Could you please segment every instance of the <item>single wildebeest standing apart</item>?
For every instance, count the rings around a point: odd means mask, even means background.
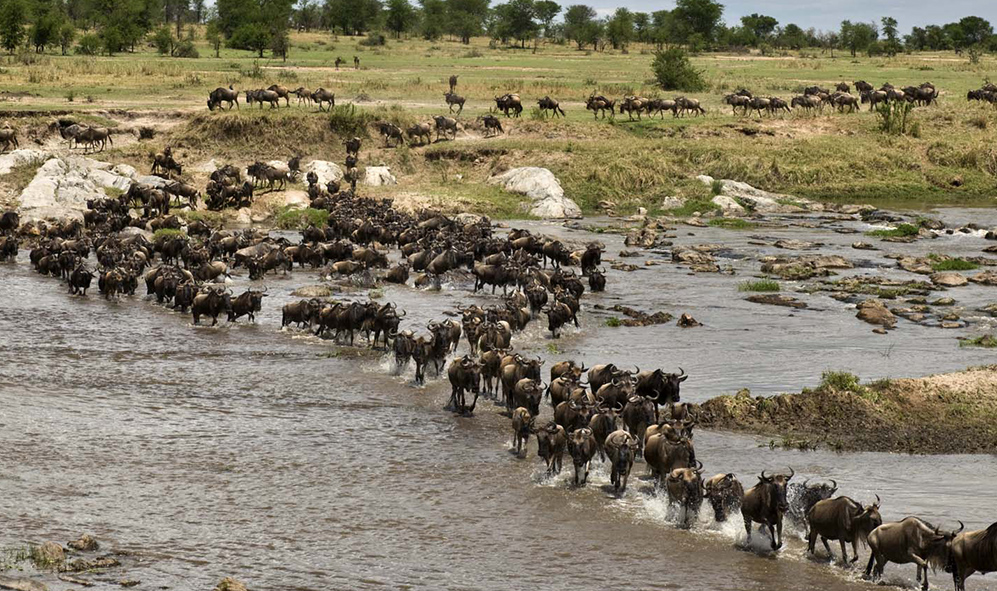
[[[965,591],[965,580],[975,572],[987,573],[997,571],[997,522],[984,529],[961,533],[955,537],[949,545],[951,555],[949,562],[953,570],[953,577],[956,591]]]
[[[449,91],[450,93],[454,93],[457,85],[458,80],[458,76],[456,75],[451,75],[449,78]]]
[[[965,528],[961,521],[959,530],[945,532],[916,517],[908,517],[899,522],[886,523],[878,527],[869,534],[868,539],[871,555],[864,575],[867,579],[881,577],[886,563],[891,562],[899,564],[915,563],[917,566],[916,581],[921,582],[923,591],[927,591],[929,587],[927,572],[929,566],[933,569],[949,566],[949,543]]]
[[[827,540],[838,540],[841,548],[843,565],[849,562],[846,549],[846,543],[851,543],[853,550],[852,562],[858,561],[858,543],[865,543],[869,534],[883,523],[879,510],[879,499],[878,494],[876,503],[868,507],[864,507],[859,503],[848,497],[843,496],[820,501],[813,506],[807,514],[809,528],[808,543],[808,552],[815,554],[816,541],[819,536],[829,556],[834,559]]]
[[[741,510],[747,534],[747,543],[750,544],[753,523],[758,523],[768,528],[772,549],[777,551],[782,545],[782,538],[783,516],[788,509],[787,496],[787,487],[795,472],[790,468],[790,475],[779,474],[768,476],[764,470],[759,477],[759,482],[745,493]]]

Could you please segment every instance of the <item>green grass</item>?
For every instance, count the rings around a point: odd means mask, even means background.
[[[301,208],[283,207],[275,216],[274,222],[276,227],[281,229],[298,230],[303,229],[311,225],[318,227],[323,227],[328,223],[329,211],[310,208],[300,209]]]
[[[960,347],[997,348],[997,338],[993,335],[981,335],[981,336],[969,338],[959,339]]]
[[[619,327],[623,325],[621,320],[616,317],[610,317],[605,320],[605,326],[610,327]]]
[[[708,226],[736,230],[743,230],[755,228],[756,224],[740,218],[714,218],[708,222]]]
[[[828,370],[822,373],[820,385],[821,388],[843,391],[857,392],[862,389],[859,378],[850,372]]]
[[[978,264],[963,259],[955,258],[950,259],[940,260],[931,263],[932,269],[936,271],[960,271],[973,270],[979,268]]]
[[[777,281],[771,280],[748,280],[739,283],[737,287],[739,292],[780,292],[780,285]]]
[[[695,212],[703,213],[720,210],[721,207],[709,200],[701,199],[689,199],[684,203],[682,207],[670,210],[669,213],[675,216],[684,217],[692,216]]]
[[[224,216],[220,212],[210,211],[197,211],[186,210],[178,212],[178,215],[183,218],[188,222],[202,221],[213,227],[221,225],[224,220]]]
[[[905,237],[916,236],[919,232],[919,228],[914,225],[906,223],[902,223],[893,229],[883,229],[873,230],[866,233],[867,236],[884,238],[891,237]]]
[[[166,239],[176,237],[186,237],[186,234],[181,230],[176,229],[162,228],[163,229],[156,230],[153,235],[155,241],[162,239]]]

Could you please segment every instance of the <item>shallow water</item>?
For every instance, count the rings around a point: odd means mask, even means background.
[[[31,272],[24,249],[17,264],[0,265],[0,511],[0,546],[93,534],[107,547],[134,552],[125,571],[145,588],[206,589],[230,574],[257,589],[573,589],[607,585],[662,589],[868,589],[852,572],[809,559],[797,532],[777,557],[769,554],[758,535],[750,552],[735,548],[745,535],[738,521],[719,528],[704,516],[691,532],[677,529],[649,481],[634,479],[622,500],[609,493],[607,469],[598,465],[582,490],[569,486],[570,470],[545,481],[532,441],[526,461],[511,457],[509,423],[488,400],[480,402],[475,418],[457,418],[440,410],[450,392],[443,379],[414,388],[411,367],[394,376],[388,360],[375,357],[353,358],[349,350],[294,330],[279,330],[281,306],[295,287],[317,283],[315,274],[302,272],[266,280],[271,291],[255,324],[191,327],[189,317],[172,313],[139,296],[107,302],[94,290],[88,298],[69,297],[60,282]],[[870,264],[841,274],[882,272],[909,277],[880,255],[892,251],[977,255],[985,243],[980,236],[943,237],[910,245],[884,245],[881,252],[853,251],[848,245],[859,237],[806,228],[760,228],[746,232],[679,226],[676,244],[724,242],[729,249],[721,261],[737,275],[690,275],[669,262],[632,273],[611,271],[606,295],[585,294],[582,327],[554,343],[536,322],[513,340],[518,349],[548,358],[685,369],[691,376],[683,388],[684,399],[696,401],[744,387],[765,395],[814,385],[825,368],[848,369],[865,379],[933,373],[994,361],[992,351],[959,348],[955,337],[975,330],[944,330],[899,320],[898,329],[882,337],[854,318],[854,309],[823,295],[798,295],[815,309],[798,311],[746,303],[735,285],[758,270],[758,254],[789,252],[747,244],[751,236],[807,238],[831,244],[825,250]],[[759,470],[793,467],[801,477],[836,478],[843,492],[865,502],[880,494],[886,520],[915,513],[949,528],[958,518],[974,529],[994,521],[992,493],[997,467],[994,456],[921,457],[771,450],[758,438],[699,431],[695,445],[708,473],[733,471],[750,486]],[[434,292],[387,286],[384,299],[408,311],[402,327],[418,327],[463,303],[477,300],[463,283]],[[692,314],[706,326],[682,330],[674,325],[607,329],[595,303]],[[968,308],[996,300],[994,288],[968,286],[949,293]],[[913,585],[913,567],[890,568],[887,580]],[[978,223],[997,226],[995,213],[954,211],[945,216],[972,216]],[[593,235],[533,224],[544,231],[584,242]],[[975,576],[969,589],[997,589],[997,579]],[[604,234],[608,257],[616,258],[622,237]],[[947,574],[937,572],[932,579],[941,588],[952,584]],[[668,256],[645,253],[636,262]],[[236,294],[247,284],[234,278]]]

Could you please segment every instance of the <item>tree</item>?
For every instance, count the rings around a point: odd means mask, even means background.
[[[172,55],[174,47],[174,39],[168,26],[164,26],[157,29],[152,39],[153,43],[157,48],[157,52],[161,55]]]
[[[659,85],[665,90],[675,90],[692,92],[704,90],[707,86],[705,81],[702,77],[702,72],[693,67],[685,51],[678,47],[673,47],[664,51],[657,52],[652,63],[652,70]]]
[[[484,21],[488,11],[488,0],[445,0],[446,4],[447,29],[449,33],[455,35],[465,44],[469,44],[470,38],[483,32]]]
[[[210,20],[208,24],[206,32],[206,39],[213,49],[215,53],[216,58],[220,57],[220,48],[222,44],[223,37],[217,20]]]
[[[317,3],[312,0],[302,0],[293,14],[293,18],[296,28],[308,31],[321,26],[321,12]]]
[[[0,9],[0,45],[9,52],[12,53],[25,41],[26,36],[24,28],[27,21],[27,8],[23,0],[7,0]]]
[[[987,20],[976,16],[969,16],[961,19],[958,23],[959,28],[961,32],[963,46],[967,47],[981,45],[989,41],[993,33],[993,28]]]
[[[205,21],[206,11],[206,0],[193,0],[191,8],[191,12],[195,23],[199,24]]]
[[[859,51],[865,51],[874,42],[878,39],[878,31],[875,25],[870,23],[852,23],[848,19],[841,23],[840,40],[842,45],[850,50],[852,57],[855,57]]]
[[[628,9],[620,7],[616,10],[612,18],[607,21],[606,26],[606,35],[614,49],[626,49],[626,46],[632,41],[634,34],[633,15]]]
[[[420,0],[422,11],[422,34],[425,40],[435,40],[442,36],[445,29],[446,7],[444,0]]]
[[[702,40],[708,41],[713,39],[720,23],[724,6],[712,0],[677,0],[676,7],[672,12],[682,33],[683,41],[689,42],[692,36],[698,34]]]
[[[387,9],[385,22],[387,30],[393,33],[396,38],[400,38],[402,34],[408,32],[415,24],[417,16],[415,10],[407,0],[388,0]]]
[[[565,38],[574,41],[579,49],[593,42],[590,38],[591,31],[593,27],[598,28],[596,21],[597,13],[593,8],[585,5],[572,5],[567,8],[564,19],[564,32]]]
[[[36,53],[42,53],[46,47],[57,41],[61,20],[55,13],[50,11],[37,17],[36,22],[32,25],[29,36],[32,44],[35,48]]]
[[[888,56],[894,56],[902,50],[899,40],[896,18],[888,17],[882,17],[881,21],[882,27],[882,31],[886,38],[882,48]]]
[[[63,56],[67,55],[69,49],[72,45],[75,39],[76,34],[76,30],[72,23],[67,21],[61,25],[58,32],[61,51]]]
[[[741,20],[742,26],[751,33],[755,40],[755,44],[765,40],[770,37],[778,25],[778,21],[773,17],[755,13],[750,15],[742,17]]]
[[[326,11],[331,17],[331,28],[340,28],[344,34],[353,35],[363,34],[372,28],[380,15],[381,9],[381,4],[379,0],[325,0]]]
[[[790,23],[784,27],[779,37],[779,41],[782,46],[788,47],[794,49],[802,49],[807,43],[807,37],[803,30],[796,24]]]
[[[650,14],[643,12],[635,12],[633,15],[633,19],[635,39],[639,42],[646,43],[651,41],[651,25]]]
[[[521,47],[525,48],[526,41],[535,37],[538,31],[538,27],[535,21],[536,15],[534,0],[510,0],[506,3],[496,7],[496,32],[500,38],[512,38],[520,41]]]
[[[551,36],[551,26],[553,21],[561,11],[561,6],[552,0],[536,0],[535,5],[536,17],[542,27],[544,36],[546,38]]]
[[[258,53],[258,57],[263,58],[264,51],[270,47],[272,40],[269,29],[260,23],[248,23],[238,27],[228,40],[229,47],[254,51]]]

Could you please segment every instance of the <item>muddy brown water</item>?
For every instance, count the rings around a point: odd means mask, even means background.
[[[508,421],[491,401],[481,400],[474,418],[458,418],[440,410],[450,393],[444,377],[414,387],[411,367],[397,373],[385,357],[353,358],[347,349],[296,330],[280,330],[280,308],[293,289],[319,281],[310,271],[268,278],[269,294],[256,324],[191,327],[189,316],[173,313],[140,296],[106,302],[94,291],[86,298],[70,297],[60,282],[31,272],[25,250],[16,263],[0,267],[0,546],[73,538],[88,531],[108,548],[128,551],[125,573],[145,588],[208,589],[224,576],[236,576],[254,589],[571,589],[616,586],[639,589],[844,590],[868,588],[857,569],[844,570],[807,557],[801,532],[790,531],[785,549],[772,555],[759,535],[747,550],[740,518],[718,527],[707,510],[691,531],[676,529],[666,503],[647,480],[635,479],[622,499],[610,494],[607,469],[597,463],[587,488],[570,487],[570,468],[554,479],[544,479],[532,440],[527,460],[511,457]],[[585,294],[582,327],[553,342],[537,323],[513,340],[521,351],[558,359],[684,369],[692,376],[682,389],[685,400],[698,401],[743,387],[765,395],[813,386],[824,369],[847,369],[865,378],[921,375],[994,361],[993,351],[959,348],[954,337],[977,331],[990,320],[954,332],[900,320],[898,329],[882,337],[854,318],[854,309],[823,295],[797,295],[813,308],[797,311],[746,303],[735,285],[757,271],[759,254],[787,252],[749,244],[752,236],[803,238],[829,243],[820,252],[839,253],[862,264],[841,274],[883,273],[914,279],[881,255],[893,251],[977,255],[987,243],[978,235],[946,236],[909,245],[879,244],[881,252],[852,251],[856,236],[793,226],[739,232],[678,226],[675,244],[726,243],[721,265],[732,265],[737,275],[695,275],[669,263],[630,273],[611,271],[606,295]],[[992,455],[927,457],[772,450],[759,438],[701,431],[696,436],[697,453],[710,473],[733,471],[749,485],[760,470],[794,468],[801,478],[836,478],[843,492],[865,502],[880,494],[886,520],[916,514],[948,527],[960,519],[973,529],[995,520],[992,488],[997,479],[997,462]],[[388,285],[383,298],[408,311],[402,326],[418,327],[463,303],[491,301],[460,282],[435,293]],[[691,314],[706,326],[685,330],[671,324],[642,328],[607,328],[594,303]],[[997,300],[995,288],[969,286],[947,292],[968,309]],[[997,225],[993,211],[945,211],[943,217]],[[532,223],[533,228],[583,242],[594,237],[588,233]],[[912,587],[914,568],[887,568],[888,582]],[[997,578],[976,576],[968,582],[971,589],[997,589]],[[609,258],[622,249],[622,237],[603,234]],[[952,579],[939,571],[931,580],[947,589]],[[669,258],[646,251],[630,262]],[[237,275],[231,285],[237,293],[249,283]],[[95,588],[119,588],[108,575]],[[70,588],[46,574],[51,589]]]

